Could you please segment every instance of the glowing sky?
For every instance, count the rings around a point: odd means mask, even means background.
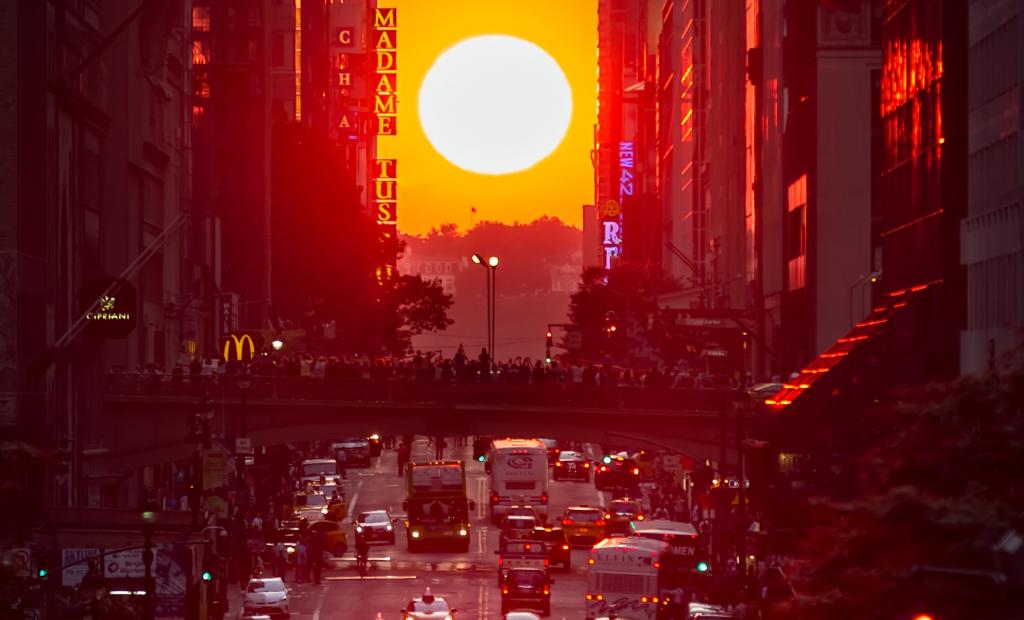
[[[595,113],[597,10],[593,0],[381,0],[380,5],[398,7],[398,136],[378,138],[379,157],[392,157],[398,160],[399,229],[404,233],[421,234],[448,221],[465,230],[474,221],[527,222],[543,215],[557,216],[568,223],[581,226],[581,205],[592,201],[593,175],[590,159]],[[572,118],[564,139],[551,155],[526,171],[499,176],[477,174],[457,168],[436,152],[427,139],[418,119],[417,95],[426,73],[440,53],[465,38],[490,34],[501,34],[522,38],[543,48],[561,66],[572,90],[573,103]],[[476,207],[477,213],[471,216],[470,207]]]

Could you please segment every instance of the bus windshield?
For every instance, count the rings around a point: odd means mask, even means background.
[[[410,502],[408,511],[410,520],[423,523],[434,523],[465,522],[468,516],[466,503],[465,499],[429,499]]]

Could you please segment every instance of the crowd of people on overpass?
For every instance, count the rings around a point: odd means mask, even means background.
[[[655,364],[642,368],[622,366],[610,360],[562,364],[558,361],[518,357],[494,362],[485,347],[475,356],[470,356],[461,345],[451,358],[434,351],[419,351],[402,359],[388,358],[371,359],[365,355],[336,356],[307,353],[288,354],[274,353],[259,355],[249,364],[210,358],[193,357],[188,364],[177,364],[169,372],[154,365],[138,366],[133,373],[126,373],[123,368],[112,368],[112,373],[133,374],[152,381],[194,382],[199,381],[215,382],[224,377],[247,372],[256,377],[278,377],[334,380],[387,379],[430,381],[487,382],[521,384],[575,384],[609,386],[637,386],[709,389],[735,389],[749,386],[749,379],[735,374],[731,377],[687,367],[684,362],[671,369]]]

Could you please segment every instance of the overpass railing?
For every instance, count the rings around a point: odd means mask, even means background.
[[[515,406],[556,406],[605,409],[614,408],[679,411],[719,411],[729,407],[738,394],[735,390],[623,385],[607,386],[578,383],[534,383],[474,382],[404,379],[364,379],[238,375],[195,376],[123,373],[106,374],[104,393],[113,396],[138,396],[158,398],[240,398],[243,394],[250,399],[265,399],[383,403]]]

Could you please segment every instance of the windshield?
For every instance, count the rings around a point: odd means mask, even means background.
[[[319,507],[326,505],[327,501],[325,495],[315,494],[310,494],[308,495],[297,495],[295,498],[295,506],[300,507],[304,506]]]
[[[544,584],[544,574],[540,571],[511,571],[508,576],[509,581],[515,585],[526,586],[540,586]]]
[[[442,599],[435,599],[432,603],[428,604],[420,600],[415,600],[410,602],[407,607],[407,611],[420,613],[439,612],[446,612],[450,610],[446,602]]]
[[[285,590],[284,583],[276,579],[274,580],[254,580],[249,583],[247,591],[251,593],[256,592],[284,592]]]
[[[570,511],[568,515],[569,518],[575,521],[586,522],[596,522],[602,518],[601,512],[594,510],[578,510],[576,511]]]
[[[535,520],[532,516],[510,516],[507,520],[508,527],[516,529],[528,529],[533,530],[536,525]]]
[[[302,466],[304,476],[337,475],[337,464],[332,461],[327,461],[323,462],[316,462],[304,463]]]
[[[381,511],[375,511],[373,512],[364,512],[360,514],[358,521],[362,523],[385,523],[389,522],[387,514]]]
[[[537,554],[546,554],[546,548],[544,543],[540,542],[507,541],[501,551],[510,554],[524,554],[528,553]]]
[[[434,500],[421,500],[410,503],[409,510],[409,519],[425,523],[436,523],[463,522],[467,520],[467,508],[465,500],[451,499],[438,499]]]
[[[613,502],[610,506],[610,510],[618,514],[626,514],[633,515],[638,512],[636,505],[629,502]]]

